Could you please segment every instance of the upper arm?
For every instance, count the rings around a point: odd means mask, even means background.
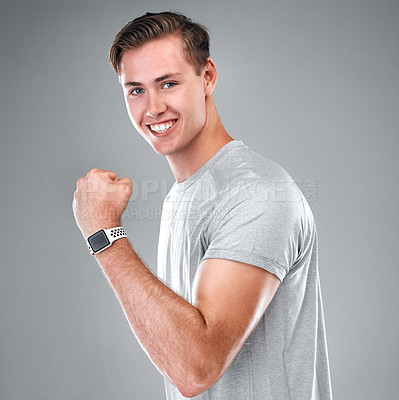
[[[216,382],[226,370],[237,354],[239,350],[262,316],[276,291],[280,282],[276,276],[261,268],[240,262],[223,259],[214,259],[210,258],[202,261],[199,267],[193,287],[193,304],[199,311],[203,317],[207,328],[206,345],[206,351],[208,355],[212,355],[213,368],[217,370]]]
[[[231,192],[231,196],[221,197],[212,216],[212,223],[205,228],[207,248],[196,274],[193,287],[193,304],[201,314],[206,325],[204,336],[200,338],[202,353],[201,360],[205,360],[202,369],[207,368],[205,375],[210,371],[207,383],[212,385],[222,376],[266,310],[278,287],[296,260],[301,236],[303,210],[301,200],[291,182],[286,182],[284,186],[284,199],[269,198],[267,189],[262,184],[253,197],[250,190],[257,181],[249,181],[247,191]]]

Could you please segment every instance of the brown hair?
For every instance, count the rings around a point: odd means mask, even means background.
[[[114,41],[110,49],[109,60],[112,67],[119,76],[120,74],[120,65],[123,54],[128,50],[138,47],[153,39],[159,38],[176,33],[180,34],[183,40],[185,47],[185,52],[187,59],[194,67],[197,75],[200,75],[202,69],[207,62],[209,55],[209,35],[205,27],[199,24],[194,22],[189,18],[181,14],[173,12],[152,13],[148,12],[147,13],[135,19],[124,26],[116,36]]]

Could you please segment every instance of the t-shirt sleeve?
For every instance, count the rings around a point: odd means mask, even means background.
[[[247,197],[235,200],[232,196],[224,201],[220,201],[214,212],[207,234],[208,240],[208,247],[202,259],[213,258],[227,259],[242,262],[262,268],[275,275],[282,281],[298,256],[298,249],[300,244],[303,213],[303,207],[301,197],[297,194],[284,199],[269,198],[265,196]]]

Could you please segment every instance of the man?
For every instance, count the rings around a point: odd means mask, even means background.
[[[113,172],[94,169],[78,181],[73,206],[77,224],[118,297],[133,331],[142,347],[165,378],[167,399],[195,398],[202,399],[332,399],[323,313],[317,263],[317,233],[312,213],[306,200],[287,172],[273,162],[254,153],[239,140],[232,139],[224,128],[217,112],[212,95],[217,79],[216,67],[209,56],[209,37],[204,27],[179,14],[166,12],[157,14],[148,13],[127,24],[117,35],[110,51],[110,60],[123,88],[127,108],[132,124],[157,153],[166,156],[176,181],[164,201],[158,251],[158,277],[154,276],[139,258],[124,235],[120,220],[133,190],[130,178],[120,178]]]

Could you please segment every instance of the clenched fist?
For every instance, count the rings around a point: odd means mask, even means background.
[[[85,238],[101,229],[107,229],[121,225],[121,217],[127,205],[132,192],[132,181],[127,177],[119,179],[116,173],[98,169],[91,169],[86,176],[78,179],[77,184],[77,189],[74,194],[73,207],[74,214],[77,224]]]

